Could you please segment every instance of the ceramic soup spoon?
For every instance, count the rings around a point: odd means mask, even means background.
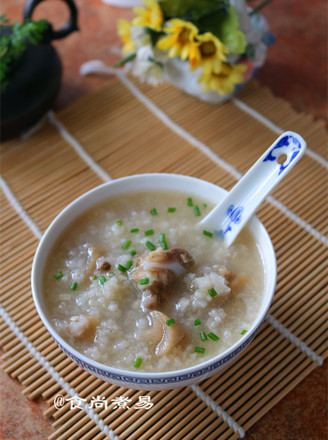
[[[304,153],[306,147],[306,143],[300,135],[291,131],[287,131],[280,136],[257,161],[226,196],[200,223],[206,229],[211,230],[223,240],[225,246],[229,247],[250,218],[265,198],[273,189],[293,167],[298,161]]]

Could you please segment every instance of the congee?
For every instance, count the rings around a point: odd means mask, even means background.
[[[91,359],[110,366],[127,370],[157,372],[176,370],[192,366],[214,357],[233,345],[249,330],[257,316],[263,300],[264,282],[264,270],[260,252],[250,232],[246,227],[228,250],[222,246],[219,238],[199,225],[200,221],[213,207],[209,202],[177,192],[157,192],[147,191],[113,198],[89,210],[67,228],[54,247],[47,261],[44,278],[44,293],[47,312],[58,333],[77,350]]]

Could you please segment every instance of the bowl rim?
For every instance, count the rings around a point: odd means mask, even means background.
[[[136,371],[105,365],[86,356],[66,342],[54,328],[42,307],[42,289],[39,285],[42,281],[46,260],[54,243],[60,236],[71,222],[88,209],[113,196],[103,197],[96,202],[92,202],[92,196],[98,193],[100,194],[109,187],[121,186],[122,194],[146,191],[136,186],[126,192],[125,187],[135,180],[143,181],[156,180],[158,185],[165,191],[164,180],[170,179],[178,183],[187,180],[194,184],[209,188],[214,193],[227,193],[225,189],[205,180],[186,175],[165,173],[146,173],[132,175],[115,179],[97,186],[86,192],[71,202],[53,219],[40,240],[33,259],[31,274],[31,285],[33,299],[38,313],[45,327],[56,342],[65,353],[77,359],[84,364],[91,367],[95,371],[131,380],[146,379],[150,382],[158,380],[163,380],[185,375],[189,377],[201,370],[210,370],[214,364],[223,364],[245,348],[254,337],[265,318],[270,307],[275,290],[277,273],[276,258],[272,242],[264,226],[255,215],[249,220],[248,224],[251,231],[257,230],[263,243],[260,249],[263,261],[263,251],[271,261],[270,275],[265,274],[265,294],[261,308],[256,319],[248,332],[226,350],[218,355],[209,359],[186,368],[176,370],[160,372]],[[191,185],[190,196],[196,192]],[[70,215],[79,208],[70,220]],[[44,269],[39,271],[40,262]],[[208,195],[199,197],[210,199]],[[263,262],[265,272],[267,272],[267,268]],[[64,226],[60,223],[65,219]],[[187,193],[183,189],[182,193]]]

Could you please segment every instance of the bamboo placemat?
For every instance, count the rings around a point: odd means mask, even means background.
[[[53,420],[54,434],[49,438],[58,440],[118,438],[122,440],[209,439],[237,439],[327,357],[326,328],[327,239],[326,192],[327,162],[324,156],[326,152],[326,135],[324,123],[294,112],[287,103],[272,96],[268,90],[252,82],[234,100],[219,106],[201,102],[166,84],[154,89],[120,76],[110,80],[104,88],[84,97],[59,114],[49,114],[48,119],[29,138],[4,144],[2,148],[1,239],[1,314],[0,335],[4,352],[4,371],[24,384],[24,392],[30,400],[41,396],[50,403],[46,415]],[[229,190],[279,134],[287,129],[299,132],[309,144],[307,153],[258,211],[258,215],[270,233],[276,252],[278,264],[278,281],[275,297],[267,319],[253,342],[239,359],[215,376],[192,387],[160,392],[130,390],[105,383],[82,370],[62,353],[44,327],[35,310],[30,291],[30,268],[38,241],[53,218],[76,197],[107,180],[137,173],[164,172],[192,175],[212,182]],[[140,397],[149,396],[153,408],[138,410],[134,407]],[[129,397],[130,408],[114,408],[113,401]],[[71,409],[73,396],[84,400],[84,407]],[[63,396],[63,407],[57,411],[53,401],[58,394]],[[108,404],[93,408],[91,402],[97,398],[104,398]]]

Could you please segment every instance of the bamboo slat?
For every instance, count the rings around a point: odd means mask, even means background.
[[[52,419],[54,432],[49,439],[64,440],[100,440],[108,437],[102,423],[122,440],[217,440],[234,440],[240,436],[234,423],[246,431],[327,357],[326,319],[327,251],[325,234],[327,230],[326,199],[326,134],[324,123],[294,112],[288,104],[253,82],[241,92],[236,100],[218,106],[198,101],[166,84],[155,89],[135,82],[139,90],[169,118],[168,126],[134,96],[118,79],[112,79],[104,88],[85,96],[55,117],[61,122],[89,156],[105,172],[100,176],[61,135],[58,129],[48,121],[27,140],[4,144],[2,148],[2,175],[15,198],[36,228],[33,232],[5,195],[1,194],[0,244],[1,266],[1,302],[6,314],[22,333],[16,336],[4,319],[0,318],[0,339],[4,351],[3,368],[11,376],[19,379],[24,386],[24,394],[31,399],[42,397],[50,404],[44,415]],[[38,232],[43,233],[54,217],[69,203],[82,194],[109,179],[137,173],[162,172],[185,174],[205,179],[229,190],[278,135],[274,130],[240,107],[240,102],[271,121],[280,130],[297,130],[307,141],[311,152],[307,154],[259,209],[258,214],[271,236],[276,252],[278,267],[277,290],[267,319],[253,342],[236,361],[216,375],[200,383],[195,389],[185,388],[167,391],[136,391],[111,385],[85,372],[63,354],[44,327],[35,310],[30,291],[29,272],[38,241]],[[94,408],[96,418],[80,408],[71,409],[69,387],[89,403],[98,395],[106,398],[108,408]],[[154,405],[150,410],[113,409],[112,400],[123,395],[136,403],[139,397],[148,395]],[[66,401],[63,407],[56,410],[53,399],[60,393]],[[22,334],[32,344],[28,348],[20,338]],[[41,355],[42,365],[34,356],[34,349]],[[230,421],[221,415],[223,410],[231,417]],[[56,382],[57,373],[65,382]],[[275,328],[271,322],[277,322],[280,327]]]

